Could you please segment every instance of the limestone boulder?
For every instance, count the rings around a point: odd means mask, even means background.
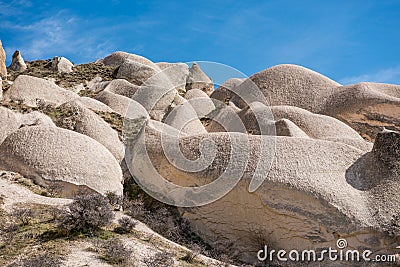
[[[227,104],[234,95],[234,93],[235,87],[239,86],[244,80],[245,79],[237,78],[233,78],[226,81],[217,88],[210,96],[212,98],[218,100]]]
[[[174,87],[178,92],[178,93],[183,94],[186,92],[186,83],[189,76],[189,67],[187,64],[183,63],[172,63],[161,62],[156,64],[161,70],[163,72],[167,75],[170,81]]]
[[[238,95],[245,95],[252,91],[260,91],[268,102],[263,104],[275,106],[280,105],[286,105],[299,107],[315,113],[320,113],[323,109],[326,98],[333,94],[335,89],[340,85],[332,80],[316,72],[300,66],[287,64],[275,66],[255,74],[234,89]],[[249,104],[242,101],[234,96],[234,101],[241,109]],[[261,101],[256,98],[254,101]]]
[[[141,85],[132,98],[134,100],[142,105],[147,111],[150,115],[152,119],[159,121],[163,120],[164,116],[168,113],[174,103],[178,94],[177,90],[168,77],[167,73],[163,71],[164,72],[159,72],[148,79],[145,83]]]
[[[74,131],[83,134],[92,138],[100,143],[108,149],[120,163],[124,157],[124,145],[120,140],[117,132],[107,123],[96,114],[92,111],[87,108],[79,101],[72,101],[64,104],[60,106],[64,113],[65,114],[62,118],[62,120],[68,120],[68,124],[72,126]]]
[[[20,128],[28,126],[46,126],[51,127],[51,126],[55,127],[56,126],[50,117],[38,111],[34,111],[26,114],[17,114],[19,117]]]
[[[361,84],[349,85],[336,88],[335,93],[327,99],[324,110],[320,113],[337,118],[354,128],[365,138],[373,142],[377,134],[385,127],[393,130],[400,131],[400,86],[387,84],[375,83],[359,83]]]
[[[142,112],[144,108],[137,102],[127,97],[120,95],[115,94],[108,91],[104,91],[97,95],[96,99],[107,105],[109,107],[116,113],[124,117],[128,117],[129,116],[129,112],[134,110],[135,109],[139,110]],[[143,112],[148,114],[147,111]]]
[[[127,60],[129,60],[134,61],[153,68],[156,68],[156,65],[151,61],[142,56],[119,51],[118,51],[111,54],[103,59],[99,60],[98,63],[102,63],[109,66],[119,66]]]
[[[2,78],[6,79],[7,77],[6,59],[6,54],[4,48],[3,48],[1,40],[0,41],[0,78]],[[1,100],[1,95],[0,98]]]
[[[111,82],[109,81],[103,81],[103,80],[100,76],[96,76],[96,77],[89,81],[86,81],[87,90],[94,93],[98,93],[103,90],[104,90],[106,86]]]
[[[50,104],[59,105],[72,100],[80,97],[77,94],[62,88],[58,86],[54,83],[50,81],[43,79],[25,75],[19,75],[9,89],[5,92],[4,96],[5,100],[11,101],[15,101],[20,102],[28,106],[33,107],[37,107],[40,101],[43,101]]]
[[[12,57],[12,61],[11,65],[8,68],[9,70],[14,71],[22,72],[26,70],[27,68],[27,66],[22,56],[20,51],[16,50],[18,51],[15,51]]]
[[[79,189],[83,189],[95,191],[104,194],[109,191],[113,191],[122,196],[122,172],[118,162],[108,150],[98,142],[91,138],[81,134],[68,130],[55,127],[51,127],[33,126],[34,127],[24,127],[8,136],[0,146],[0,168],[6,170],[17,172],[24,176],[33,180],[37,183],[46,186],[56,182],[63,187],[62,194],[65,196],[73,196]]]
[[[140,85],[144,83],[150,78],[160,71],[159,69],[148,66],[139,62],[127,59],[120,66],[116,75],[116,78],[121,79],[125,79],[133,84]]]
[[[114,112],[110,107],[103,103],[95,99],[88,97],[80,97],[78,100],[87,108],[93,111],[98,112],[105,112],[110,113]]]
[[[203,91],[209,95],[214,91],[214,85],[212,81],[202,70],[199,65],[195,62],[192,66],[189,71],[189,76],[187,80],[186,90],[197,89],[198,89]]]
[[[130,98],[132,98],[136,92],[139,88],[139,86],[133,84],[124,79],[116,79],[109,82],[104,89],[112,93],[124,96]]]
[[[0,127],[0,144],[2,143],[7,136],[18,129],[20,125],[18,115],[14,112],[4,107],[0,106],[0,122],[1,120]]]
[[[216,109],[214,103],[210,98],[205,92],[198,89],[193,89],[188,91],[185,95],[185,97],[192,106],[195,111],[196,111],[197,115],[200,119],[205,117]]]
[[[60,73],[71,73],[73,70],[74,64],[70,61],[64,57],[54,57],[52,60],[52,69]]]
[[[186,102],[173,108],[164,120],[164,123],[173,127],[189,135],[207,133],[207,132],[200,120],[196,111],[190,102],[186,101]]]

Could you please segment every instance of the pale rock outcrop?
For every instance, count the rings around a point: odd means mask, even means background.
[[[146,58],[135,54],[126,53],[126,52],[117,51],[108,56],[103,59],[97,61],[98,63],[102,63],[109,66],[119,66],[127,60],[129,60],[137,62],[148,66],[152,68],[156,68],[156,66],[153,62]]]
[[[244,80],[243,78],[231,78],[219,86],[209,97],[218,100],[227,104],[230,100],[233,97],[235,88],[241,84]]]
[[[138,85],[142,85],[144,83],[150,78],[155,75],[161,71],[157,68],[154,68],[136,61],[126,59],[120,66],[116,75],[116,78],[121,79],[125,79],[131,83],[134,84]]]
[[[7,136],[18,129],[20,125],[18,115],[14,112],[4,107],[0,106],[0,144],[2,143]]]
[[[182,104],[177,106],[168,114],[164,120],[164,123],[169,125],[189,135],[207,133],[207,132],[200,120],[199,120],[197,112],[189,101]]]
[[[292,130],[295,125],[302,133],[294,136],[301,137],[301,136],[317,139],[339,142],[350,145],[367,152],[371,150],[372,144],[366,141],[353,129],[337,119],[327,116],[313,113],[301,108],[290,106],[275,106],[269,107],[259,102],[252,102],[249,106],[237,112],[237,116],[233,113],[231,108],[224,108],[214,117],[207,128],[208,132],[222,132],[226,131],[217,121],[223,122],[225,127],[234,132],[248,132],[257,135],[278,135],[292,136],[284,134],[285,130],[280,130],[278,126],[283,126],[289,123]],[[239,127],[242,122],[245,128]],[[287,120],[279,122],[281,120]],[[276,132],[274,129],[276,126]]]
[[[287,119],[280,119],[275,122],[275,127],[276,135],[279,136],[286,136],[298,138],[309,138],[305,132],[301,130],[298,126],[291,121]]]
[[[3,93],[2,84],[3,82],[1,76],[0,77],[0,102],[3,98]]]
[[[27,66],[22,56],[20,51],[18,50],[16,51],[15,51],[12,57],[12,62],[10,66],[8,68],[9,70],[22,72],[26,70],[27,68]]]
[[[241,84],[235,88],[235,92],[239,95],[245,95],[252,91],[260,91],[268,102],[267,104],[255,97],[254,101],[260,101],[265,104],[274,106],[279,105],[286,105],[299,107],[315,113],[319,113],[324,109],[324,105],[326,98],[333,94],[335,89],[341,85],[316,72],[300,66],[287,64],[283,64],[272,67],[253,75]],[[233,97],[232,101],[242,109],[250,103],[245,103],[236,97]]]
[[[150,77],[145,83],[141,85],[132,98],[134,100],[141,104],[147,111],[150,115],[152,119],[156,120],[161,121],[164,117],[169,111],[175,100],[178,93],[174,86],[170,81],[165,71],[156,74]]]
[[[125,118],[132,119],[139,117],[149,118],[149,115],[146,109],[139,103],[129,98],[119,95],[106,91],[104,91],[97,95],[96,99],[102,102],[108,106],[116,113],[120,115]]]
[[[88,108],[91,110],[101,112],[106,112],[110,113],[114,112],[110,107],[103,103],[95,99],[88,97],[80,97],[78,100],[87,108]]]
[[[26,114],[17,114],[19,117],[20,128],[28,126],[51,126],[56,127],[56,126],[50,117],[38,111],[34,111]]]
[[[88,91],[92,92],[97,93],[105,89],[105,87],[111,82],[109,81],[103,81],[102,77],[98,76],[97,76],[91,80],[87,82],[86,81],[87,89]]]
[[[336,248],[337,238],[345,238],[350,247],[362,251],[368,248],[375,253],[393,253],[400,242],[389,232],[394,230],[393,219],[400,212],[400,208],[397,204],[400,200],[399,190],[400,182],[396,174],[388,179],[380,175],[382,182],[371,188],[358,188],[348,181],[358,178],[361,182],[369,177],[356,170],[351,172],[355,165],[372,170],[380,164],[371,160],[370,165],[360,162],[366,152],[344,144],[308,138],[302,138],[247,135],[239,133],[219,133],[196,135],[178,138],[179,147],[186,158],[193,160],[201,156],[200,143],[204,140],[210,140],[215,144],[216,152],[214,159],[205,169],[195,172],[181,170],[164,157],[165,150],[175,145],[176,140],[165,138],[161,141],[162,132],[149,125],[140,134],[146,137],[135,139],[144,141],[151,163],[146,162],[144,155],[140,150],[135,150],[139,141],[134,141],[128,144],[133,154],[129,164],[139,166],[141,170],[148,170],[145,164],[151,164],[161,176],[177,185],[186,186],[201,186],[216,180],[226,170],[234,148],[240,155],[249,151],[249,160],[246,166],[232,165],[231,173],[242,173],[240,182],[225,196],[207,205],[190,209],[181,209],[183,216],[188,219],[199,235],[212,244],[217,243],[222,240],[231,240],[242,250],[241,258],[250,263],[255,263],[259,246],[268,245],[270,249],[300,250],[309,249],[319,250],[328,247]],[[249,193],[248,188],[260,161],[270,157],[270,151],[261,152],[260,145],[274,143],[274,158],[270,169],[261,185],[256,191]],[[380,145],[386,156],[384,162],[398,162],[398,151],[382,145]],[[146,179],[153,179],[151,172],[146,172]],[[397,135],[389,142],[400,140]],[[232,148],[233,140],[240,140],[235,144]],[[164,153],[160,153],[160,147],[164,147]],[[259,244],[264,239],[268,244]],[[249,143],[246,150],[246,139]]]
[[[382,104],[390,104],[394,106],[400,106],[400,85],[396,85],[376,83],[364,82],[357,84],[344,86],[336,88],[331,96],[327,100],[324,108],[321,113],[332,116],[336,116],[347,113],[354,113],[365,107]]]
[[[183,63],[175,63],[159,62],[161,63],[156,63],[156,64],[168,77],[170,81],[174,87],[179,93],[184,94],[186,91],[186,82],[189,76],[189,67],[187,64]]]
[[[73,70],[74,64],[70,61],[64,57],[57,57],[57,56],[52,59],[52,69],[60,73],[69,73],[73,72]]]
[[[109,82],[104,89],[110,92],[120,95],[130,98],[132,98],[136,92],[139,88],[139,86],[133,84],[124,79],[116,79]]]
[[[195,62],[192,66],[189,71],[189,76],[187,80],[186,90],[197,89],[201,90],[208,94],[209,96],[214,90],[214,85],[212,81],[201,69],[199,65]]]
[[[43,79],[25,75],[19,75],[9,89],[5,92],[4,96],[5,100],[10,101],[15,101],[20,102],[28,106],[33,107],[38,107],[38,102],[43,101],[50,104],[59,105],[72,100],[79,98],[79,95],[68,90],[62,88],[58,86],[54,83],[50,81]]]
[[[0,41],[0,78],[2,78],[6,79],[7,77],[6,59],[6,54],[4,48],[3,48],[1,40]],[[1,100],[1,95],[0,98]]]
[[[185,100],[186,98],[196,112],[198,117],[200,118],[204,118],[205,117],[216,109],[216,108],[213,102],[210,98],[205,92],[198,89],[193,89],[188,91],[185,95]]]
[[[60,106],[60,107],[66,115],[63,116],[63,120],[68,120],[69,124],[73,126],[73,130],[77,132],[93,138],[107,148],[120,163],[124,157],[124,145],[120,140],[117,132],[107,123],[96,114],[92,111],[86,108],[79,100],[75,101],[68,102]]]
[[[6,170],[17,172],[41,185],[46,186],[53,182],[62,185],[62,195],[67,196],[72,196],[80,189],[88,189],[104,194],[110,190],[122,196],[122,172],[118,162],[108,150],[102,145],[93,139],[84,135],[68,130],[55,127],[51,127],[34,126],[32,127],[24,127],[8,136],[0,146],[0,168]]]

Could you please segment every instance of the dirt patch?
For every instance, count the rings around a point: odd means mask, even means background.
[[[61,74],[51,68],[51,60],[50,59],[46,60],[37,60],[29,62],[26,62],[27,66],[27,70],[23,71],[24,72],[9,71],[9,75],[8,80],[13,81],[21,74],[28,75],[40,78],[53,79],[55,83],[61,87],[66,88],[72,88],[81,84],[85,85],[85,81],[89,81],[98,76],[102,77],[103,81],[112,80],[116,69],[116,67],[106,66],[100,63],[90,63],[78,65],[73,68],[73,72],[69,74]],[[5,85],[4,90],[8,89],[9,85]]]

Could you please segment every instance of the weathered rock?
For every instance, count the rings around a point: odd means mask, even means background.
[[[174,165],[180,160],[174,158],[171,163],[164,155],[165,151],[174,145],[175,140],[166,138],[161,141],[161,132],[153,127],[148,126],[140,133],[145,136],[146,152],[150,157],[150,163],[146,162],[139,150],[135,150],[137,142],[129,151],[137,151],[130,164],[140,166],[141,170],[149,170],[145,164],[151,164],[161,176],[177,185],[184,186],[201,186],[217,180],[226,169],[235,148],[239,154],[249,152],[249,160],[244,169],[237,165],[232,165],[231,173],[242,173],[241,180],[227,195],[207,205],[191,209],[182,209],[183,216],[187,218],[199,235],[212,244],[216,244],[222,240],[232,240],[242,250],[242,260],[255,263],[258,250],[266,244],[271,249],[300,250],[311,249],[320,250],[329,246],[335,249],[337,238],[346,238],[350,247],[362,251],[366,249],[381,253],[393,252],[399,241],[387,231],[396,229],[392,222],[394,216],[400,212],[398,191],[400,187],[398,179],[388,184],[381,184],[384,194],[381,198],[374,194],[377,187],[362,190],[349,183],[349,171],[358,160],[364,156],[364,152],[348,145],[309,138],[278,137],[247,135],[239,133],[225,133],[194,135],[178,139],[178,146],[187,159],[196,160],[202,152],[200,143],[206,140],[215,144],[216,154],[211,164],[197,172],[182,170]],[[250,194],[247,189],[260,160],[270,156],[261,152],[259,148],[261,143],[275,143],[275,157],[271,168],[260,187]],[[146,179],[152,180],[154,174],[146,171]],[[374,217],[377,212],[388,216]],[[233,140],[240,140],[233,147]],[[245,140],[249,141],[247,150]],[[360,175],[357,171],[353,175]],[[160,152],[162,146],[164,151]]]
[[[3,93],[2,84],[3,82],[1,76],[0,77],[0,102],[3,98]]]
[[[324,107],[325,99],[334,93],[334,89],[341,85],[314,71],[295,65],[285,64],[275,66],[255,74],[235,88],[235,92],[240,95],[249,92],[249,87],[256,85],[255,90],[261,91],[269,103],[263,103],[274,106],[279,105],[286,105],[299,107],[318,114]],[[234,97],[233,101],[241,108],[244,108],[247,104]],[[254,99],[254,101],[262,101],[260,100]]]
[[[189,135],[207,133],[207,132],[203,125],[199,119],[197,114],[195,110],[190,102],[186,101],[186,102],[174,108],[168,115],[164,120],[165,124],[167,124]]]
[[[0,144],[2,143],[7,136],[18,129],[20,125],[18,115],[12,111],[4,107],[0,106]],[[1,157],[0,160],[1,162]]]
[[[60,73],[71,73],[73,70],[74,64],[64,57],[54,57],[52,61],[52,69]]]
[[[26,70],[27,68],[26,64],[23,58],[22,57],[21,52],[17,50],[18,51],[15,51],[12,57],[12,62],[10,66],[8,68],[9,70],[22,72]]]
[[[139,88],[139,86],[132,84],[124,79],[118,79],[110,81],[104,89],[110,92],[120,95],[130,98],[132,98],[136,92]]]
[[[110,125],[103,120],[96,114],[92,111],[88,109],[78,100],[74,101],[68,102],[60,106],[65,114],[63,117],[64,120],[68,120],[73,126],[73,130],[77,132],[93,138],[107,148],[120,163],[124,157],[125,152],[123,143],[120,140],[118,134],[115,130],[110,127]]]
[[[98,61],[100,63],[111,66],[119,66],[127,60],[129,60],[134,61],[153,68],[156,68],[156,65],[151,61],[141,56],[133,54],[130,54],[125,52],[117,51],[106,57],[105,58]]]
[[[189,76],[189,67],[187,64],[183,63],[173,63],[159,62],[161,63],[156,63],[156,64],[167,76],[174,87],[178,92],[182,94],[186,92],[186,82]]]
[[[321,113],[332,116],[340,114],[359,111],[362,108],[380,104],[387,104],[400,105],[400,85],[395,85],[365,82],[357,84],[339,87],[335,89],[333,94],[326,100],[325,106]]]
[[[132,98],[134,100],[141,104],[147,111],[150,115],[152,119],[156,120],[161,121],[168,112],[176,99],[178,93],[174,86],[170,81],[168,77],[165,72],[158,72],[158,73],[150,77],[145,83],[141,85]]]
[[[95,99],[88,97],[80,97],[79,100],[85,107],[90,109],[90,110],[102,112],[106,112],[110,113],[115,112],[110,107],[103,103]]]
[[[208,95],[204,92],[200,90],[196,89],[193,89],[188,91],[185,95],[185,97],[192,106],[193,108],[196,112],[198,117],[201,118],[205,117],[209,114],[214,111],[216,107],[215,106],[213,102]]]
[[[201,69],[199,65],[195,62],[192,66],[189,71],[189,77],[188,77],[186,89],[187,91],[193,89],[198,89],[203,91],[209,95],[214,91],[214,85],[212,81]]]
[[[1,40],[0,41],[0,78],[2,78],[6,79],[7,77],[6,59],[6,54],[4,48],[3,48]],[[1,100],[1,95],[0,98]]]
[[[217,88],[209,97],[218,100],[227,104],[234,95],[234,93],[235,87],[239,86],[244,80],[244,79],[237,78],[233,78],[226,81]]]
[[[17,101],[31,107],[38,107],[38,102],[43,101],[47,103],[58,105],[79,98],[77,94],[62,88],[50,81],[43,79],[25,75],[21,75],[16,78],[14,82],[9,89],[5,92],[4,96],[5,100],[12,101]]]
[[[20,128],[28,126],[51,126],[56,127],[51,118],[44,114],[38,111],[34,111],[27,114],[17,114],[19,117],[20,126],[18,127]]]
[[[140,85],[141,85],[146,82],[149,78],[153,76],[159,72],[160,70],[138,62],[136,61],[130,60],[128,59],[123,62],[120,66],[116,75],[116,78],[123,79],[125,79],[133,84]]]
[[[359,83],[361,84],[350,85],[336,88],[335,93],[327,99],[324,110],[320,113],[337,118],[358,131],[364,138],[373,142],[377,134],[385,127],[393,130],[400,131],[400,86],[387,84],[373,83]]]
[[[97,76],[88,82],[86,82],[86,83],[88,90],[88,91],[92,92],[97,93],[105,89],[105,87],[111,82],[109,81],[103,81],[103,79],[99,76]]]
[[[306,133],[301,130],[298,126],[291,121],[287,119],[280,119],[275,122],[276,135],[279,136],[285,136],[299,138],[309,138]]]
[[[126,118],[133,118],[142,117],[149,118],[149,115],[145,108],[139,103],[129,98],[119,95],[107,91],[103,91],[95,98],[108,106],[116,113]]]
[[[65,196],[72,196],[80,189],[89,189],[104,194],[109,191],[115,192],[119,195],[122,195],[122,172],[117,161],[107,149],[99,143],[93,139],[84,135],[72,131],[54,127],[47,127],[36,126],[32,127],[24,127],[8,136],[0,146],[0,168],[11,171],[17,172],[41,185],[46,186],[54,182],[62,186],[62,194]]]

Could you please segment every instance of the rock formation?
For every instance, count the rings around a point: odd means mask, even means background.
[[[27,68],[27,66],[23,58],[22,57],[21,52],[17,50],[18,51],[15,51],[12,57],[12,62],[10,66],[8,68],[9,70],[22,72],[26,70]]]
[[[195,62],[192,66],[189,71],[189,76],[187,80],[187,84],[186,89],[189,90],[194,89],[198,89],[203,91],[209,95],[214,91],[214,86],[212,81],[201,69],[199,65]]]
[[[0,41],[0,78],[2,78],[6,79],[7,77],[6,59],[6,54],[4,48],[3,48],[1,40]]]
[[[70,73],[74,70],[73,69],[74,64],[67,59],[63,57],[54,57],[52,61],[52,68],[58,72],[61,73]]]
[[[17,78],[9,89],[4,93],[4,98],[9,101],[15,101],[20,102],[28,106],[37,107],[40,102],[44,102],[57,105],[70,101],[80,97],[77,94],[62,88],[58,86],[54,83],[50,81],[43,79],[25,75],[21,75],[17,77]]]
[[[32,179],[37,183],[48,187],[52,183],[59,183],[63,188],[63,195],[68,196],[73,196],[81,188],[97,191],[103,194],[109,191],[115,191],[117,194],[122,195],[122,173],[117,161],[109,151],[99,143],[93,139],[84,135],[68,130],[55,127],[34,126],[32,127],[24,127],[11,134],[4,140],[0,146],[0,168],[17,172]]]
[[[214,90],[214,83],[195,62],[190,69],[185,63],[152,62],[144,57],[123,52],[116,52],[85,67],[68,65],[66,72],[60,58],[53,60],[54,66],[50,68],[50,61],[29,62],[29,68],[22,76],[17,69],[9,69],[10,84],[6,84],[0,108],[0,170],[18,173],[44,187],[60,185],[64,196],[71,197],[82,189],[103,194],[111,190],[120,195],[130,192],[138,184],[151,197],[178,207],[179,219],[187,219],[192,230],[212,247],[218,247],[221,242],[235,242],[234,249],[241,252],[239,263],[257,264],[257,251],[267,244],[270,249],[300,250],[334,248],[339,237],[346,239],[350,248],[361,250],[370,249],[375,254],[394,254],[396,246],[400,246],[400,159],[400,93],[400,86],[372,83],[343,86],[314,71],[296,65],[278,65],[259,72],[246,79],[230,79]],[[67,89],[80,84],[79,95]],[[10,185],[3,181],[0,173],[0,187]],[[316,266],[330,264],[317,262]]]

